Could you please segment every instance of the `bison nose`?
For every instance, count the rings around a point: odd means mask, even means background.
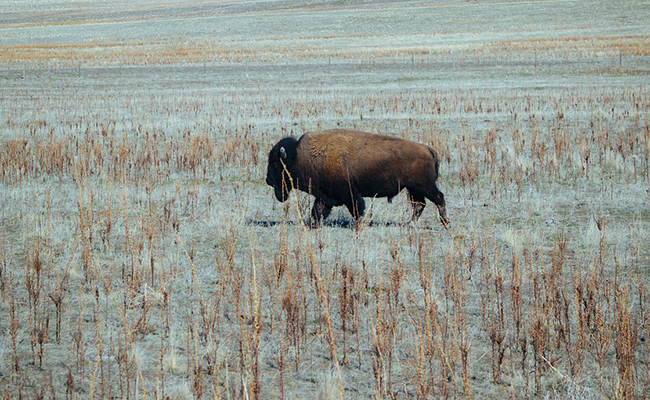
[[[267,175],[266,180],[267,185],[272,186],[272,182],[271,182],[269,177]]]

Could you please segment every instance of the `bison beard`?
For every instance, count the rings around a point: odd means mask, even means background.
[[[364,197],[387,197],[389,201],[403,189],[407,189],[414,210],[412,220],[417,221],[426,206],[425,197],[437,205],[440,220],[446,228],[449,222],[446,216],[446,207],[443,193],[436,186],[439,168],[439,163],[436,152],[429,147],[408,140],[350,130],[332,130],[316,133],[307,133],[298,140],[294,138],[284,138],[273,147],[269,154],[266,183],[274,188],[276,198],[281,202],[286,201],[291,190],[295,188],[316,196],[311,212],[310,226],[315,227],[328,216],[333,206],[346,205],[357,225],[365,210]]]

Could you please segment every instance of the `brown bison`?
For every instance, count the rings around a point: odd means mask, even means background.
[[[292,187],[316,196],[311,213],[310,225],[314,227],[330,214],[332,207],[345,204],[357,224],[365,209],[364,197],[387,197],[389,202],[404,188],[408,189],[409,199],[413,206],[413,222],[417,221],[425,206],[425,197],[437,205],[441,222],[446,227],[448,223],[444,195],[436,186],[439,167],[438,156],[434,150],[422,144],[399,138],[341,129],[305,134],[298,140],[291,137],[280,140],[269,153],[266,183],[274,188],[276,198],[281,202],[287,200]]]

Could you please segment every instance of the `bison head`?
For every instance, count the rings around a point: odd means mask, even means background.
[[[292,184],[289,178],[290,174],[289,172],[295,161],[297,156],[297,147],[298,141],[294,138],[284,138],[277,143],[272,149],[269,154],[266,183],[274,188],[276,197],[278,201],[283,202],[288,199],[289,193],[292,188]]]

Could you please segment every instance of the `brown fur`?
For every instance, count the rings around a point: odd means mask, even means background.
[[[324,157],[324,173],[329,177],[340,175],[345,173],[345,168],[344,161],[345,157],[350,151],[351,144],[353,140],[352,136],[338,134],[334,131],[330,131],[322,134],[312,135],[309,141],[310,154],[314,157]]]
[[[437,204],[441,220],[446,226],[446,222],[444,195],[437,189],[436,182],[438,175],[438,160],[435,151],[424,145],[398,138],[350,130],[332,130],[323,132],[306,134],[297,141],[291,138],[283,139],[269,153],[269,169],[267,175],[267,183],[276,188],[276,197],[283,202],[290,188],[282,192],[281,185],[283,175],[278,161],[281,157],[280,149],[285,152],[284,162],[296,188],[310,193],[317,198],[312,211],[312,224],[317,224],[321,217],[326,217],[333,206],[346,205],[356,221],[363,214],[365,207],[363,197],[386,197],[390,200],[404,188],[408,189],[410,198],[414,206],[414,221],[418,218],[424,207],[426,197]]]

